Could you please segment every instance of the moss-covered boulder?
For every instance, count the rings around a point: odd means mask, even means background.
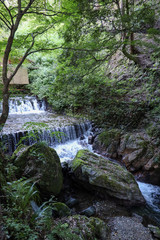
[[[67,240],[94,240],[107,240],[109,236],[109,229],[106,224],[101,220],[98,218],[92,218],[94,217],[89,218],[85,216],[77,215],[73,215],[75,216],[70,216],[67,218],[63,218],[60,220],[55,222],[53,230],[51,234],[49,235],[52,237],[58,237],[58,239]]]
[[[80,150],[72,161],[71,166],[75,179],[90,190],[91,189],[99,191],[105,195],[109,195],[112,197],[119,199],[119,202],[124,204],[131,205],[138,205],[144,203],[145,201],[134,178],[134,176],[121,166],[107,159],[101,157],[92,153],[87,150]]]
[[[16,153],[16,157],[17,156],[14,161],[14,163],[17,167],[16,175],[17,174],[19,178],[23,176],[29,178],[33,178],[33,181],[37,181],[37,183],[41,191],[51,193],[49,194],[57,195],[61,190],[63,182],[62,170],[59,157],[58,156],[55,150],[47,146],[46,143],[43,142],[39,143],[35,143],[34,145],[27,147],[23,152],[21,147],[20,149],[20,153],[19,155],[17,151]]]
[[[61,202],[56,202],[52,204],[52,214],[53,218],[55,213],[55,216],[60,217],[69,216],[71,213],[71,211],[69,207],[65,204]]]
[[[112,158],[116,158],[117,156],[117,150],[120,142],[121,134],[122,136],[122,131],[118,129],[113,129],[115,128],[107,130],[106,130],[102,132],[96,137],[94,142],[93,145],[93,149],[99,152],[103,153],[103,155],[106,155]]]

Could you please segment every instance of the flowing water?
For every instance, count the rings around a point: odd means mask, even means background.
[[[88,131],[91,126],[89,121],[81,122],[74,118],[59,115],[51,113],[46,110],[46,105],[44,101],[39,101],[34,97],[27,97],[23,98],[20,97],[16,98],[11,98],[9,103],[10,105],[10,110],[8,119],[3,129],[3,133],[0,137],[3,144],[8,151],[9,154],[12,154],[17,147],[19,142],[23,137],[23,144],[30,145],[37,141],[47,141],[48,145],[55,148],[56,147],[57,151],[63,159],[65,154],[67,159],[71,159],[70,154],[74,157],[74,151],[76,154],[77,149],[89,147],[86,140],[87,138]],[[32,127],[32,123],[44,123],[46,124],[44,128],[40,129],[39,128],[37,132],[33,132]],[[29,123],[31,127],[30,129],[25,128],[24,124]],[[83,140],[80,141],[78,138],[82,137],[83,135]],[[64,142],[66,144],[63,146]],[[68,157],[67,155],[68,151]]]
[[[46,111],[46,106],[44,101],[39,101],[33,97],[27,97],[23,98],[14,98],[10,99],[10,112],[9,117],[5,125],[1,139],[6,147],[8,147],[8,152],[11,154],[16,148],[19,141],[23,136],[25,144],[30,145],[37,141],[30,136],[26,137],[29,131],[23,128],[24,123],[29,122],[44,122],[49,127],[46,129],[42,129],[38,133],[38,139],[41,141],[46,141],[50,147],[54,147],[58,154],[61,160],[61,162],[70,160],[74,158],[78,150],[85,148],[87,148],[92,152],[92,146],[88,144],[88,136],[90,133],[90,129],[91,125],[90,122],[78,122],[76,119],[65,116],[60,116]],[[146,200],[148,208],[148,214],[153,213],[156,220],[160,225],[160,187],[149,184],[138,182],[139,187],[143,195]],[[61,133],[61,138],[58,138],[54,133]]]
[[[138,185],[145,199],[147,204],[145,208],[143,208],[143,207],[138,210],[139,214],[143,215],[141,216],[145,216],[149,219],[150,219],[160,227],[160,186],[158,186],[146,183],[140,182],[138,182]]]

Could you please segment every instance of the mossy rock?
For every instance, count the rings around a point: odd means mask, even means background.
[[[155,237],[159,239],[160,239],[160,228],[156,226],[152,225],[148,225],[148,227],[153,234],[154,236]]]
[[[89,218],[85,216],[77,215],[73,215],[75,216],[69,216],[69,217],[64,219],[64,218],[54,224],[58,224],[56,225],[59,226],[60,226],[58,230],[60,231],[56,231],[56,236],[58,235],[59,238],[63,240],[94,240],[105,240],[109,239],[109,229],[107,225],[103,221],[98,218],[92,218],[94,217]],[[52,236],[54,236],[54,231],[56,230],[56,226],[54,225],[54,230],[53,228]]]
[[[121,166],[107,159],[101,157],[87,150],[79,150],[76,156],[73,160],[71,164],[72,171],[74,176],[76,180],[89,190],[92,189],[102,192],[105,197],[106,194],[118,199],[119,199],[121,203],[127,203],[127,205],[138,205],[144,203],[145,201],[134,178],[134,176]]]
[[[44,192],[56,195],[60,192],[63,184],[62,168],[61,167],[60,160],[55,150],[47,146],[47,144],[43,142],[39,142],[41,143],[36,143],[29,147],[28,147],[23,151],[22,152],[20,147],[20,155],[17,151],[16,154],[17,156],[14,162],[15,166],[16,164],[17,169],[16,173],[18,177],[22,177],[23,176],[29,178],[33,178],[33,181],[37,181],[37,183],[40,189]]]
[[[103,144],[106,148],[114,141],[119,142],[121,135],[121,131],[118,129],[112,129],[104,131],[98,136],[98,138],[102,145]]]
[[[55,212],[56,210],[56,212],[59,217],[69,216],[71,212],[70,208],[65,204],[61,202],[56,202],[52,204],[52,208]]]
[[[28,148],[29,147],[23,144],[20,144],[17,148],[12,155],[11,160],[15,160],[22,152]]]

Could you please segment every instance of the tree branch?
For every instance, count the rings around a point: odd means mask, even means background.
[[[9,14],[9,15],[11,19],[12,24],[13,26],[13,18],[11,12],[4,2],[5,1],[1,0],[0,1],[4,6]]]
[[[1,11],[0,13],[4,19],[4,21],[6,21],[10,26],[11,28],[11,23],[9,21]],[[6,25],[7,25],[7,24],[6,23]]]
[[[9,30],[11,30],[11,26],[8,25],[5,20],[1,17],[0,18],[0,19],[6,26]]]

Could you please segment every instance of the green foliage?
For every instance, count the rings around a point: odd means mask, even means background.
[[[38,236],[38,234],[26,223],[21,219],[17,219],[14,217],[10,216],[5,218],[6,230],[7,239],[25,240],[37,240]]]
[[[54,82],[55,78],[55,66],[56,68],[55,58],[49,55],[49,56],[44,57],[41,55],[40,55],[36,57],[38,58],[33,58],[34,64],[33,62],[29,70],[29,77],[31,84],[28,86],[32,93],[36,95],[41,99],[49,96],[49,91]]]
[[[8,198],[8,201],[11,202],[12,206],[17,208],[19,216],[27,214],[27,212],[30,210],[28,209],[31,200],[36,199],[37,201],[39,194],[38,196],[38,192],[35,188],[35,183],[33,184],[32,185],[31,180],[29,180],[19,179],[19,180],[11,182],[8,182],[6,186],[5,185],[4,190]],[[27,218],[27,215],[26,216]]]
[[[121,132],[119,129],[113,129],[109,130],[107,132],[107,130],[102,132],[98,137],[98,139],[99,139],[101,143],[105,145],[105,147],[108,147],[112,142],[116,140],[117,141],[119,141],[120,140]]]
[[[59,224],[55,226],[54,227],[50,234],[46,237],[48,237],[48,240],[56,240],[60,239],[71,240],[78,240],[80,239],[79,236],[77,236],[74,232],[73,234],[69,228],[69,225],[66,223],[63,224]]]
[[[8,238],[9,239],[26,240],[30,239],[31,240],[37,239],[37,233],[32,229],[31,225],[33,224],[32,220],[33,216],[33,213],[30,205],[30,201],[34,199],[34,200],[38,200],[39,199],[39,195],[37,190],[35,187],[35,183],[33,184],[32,185],[31,180],[26,180],[21,178],[21,179],[15,181],[9,182],[3,188],[7,201],[6,205],[4,207],[4,217],[5,227]]]

